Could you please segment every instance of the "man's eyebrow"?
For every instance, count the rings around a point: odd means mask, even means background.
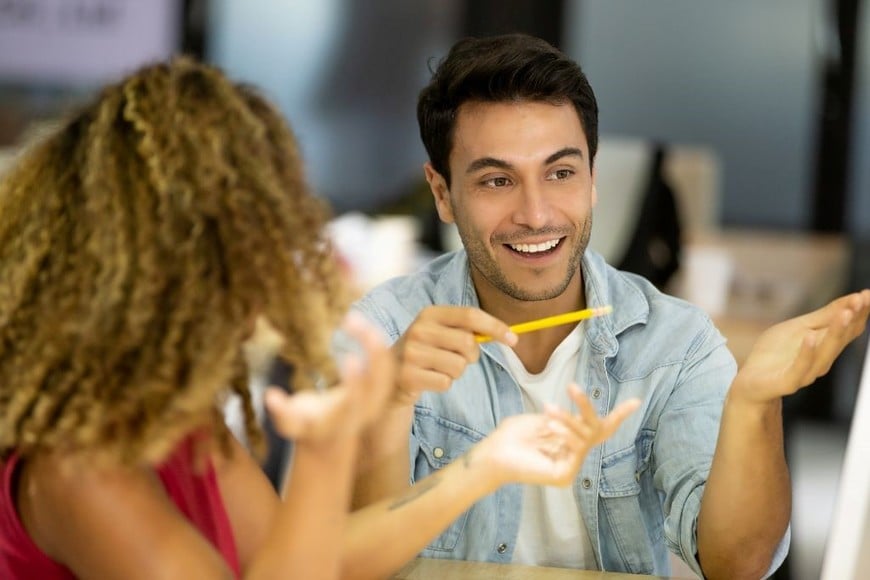
[[[488,168],[490,167],[508,170],[513,169],[513,165],[503,160],[490,157],[482,157],[484,158],[479,158],[470,163],[466,170],[466,174],[473,173],[481,169]]]
[[[582,160],[584,156],[581,149],[574,147],[566,147],[549,156],[545,161],[544,165],[548,165],[564,157],[569,156],[578,156]]]
[[[495,168],[507,170],[511,170],[515,167],[508,162],[503,160],[491,157],[483,157],[477,159],[470,163],[466,170],[466,174],[470,174],[485,168]],[[547,157],[543,165],[548,165],[566,156],[576,156],[583,160],[584,155],[581,149],[574,147],[565,147]]]

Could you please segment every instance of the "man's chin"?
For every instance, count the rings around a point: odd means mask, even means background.
[[[563,294],[567,287],[567,283],[553,286],[528,286],[512,285],[510,288],[502,289],[506,294],[517,300],[529,302],[545,301],[557,298]]]

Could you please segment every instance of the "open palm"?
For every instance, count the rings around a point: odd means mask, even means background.
[[[586,454],[572,441],[570,431],[556,421],[542,414],[523,414],[510,417],[504,420],[488,442],[492,452],[491,459],[500,469],[504,476],[505,481],[541,484],[568,485]]]
[[[341,383],[322,392],[311,390],[289,395],[276,388],[270,388],[266,394],[266,405],[277,431],[284,437],[313,444],[342,437],[355,436],[379,416],[394,386],[395,376],[395,361],[379,331],[355,315],[348,317],[343,329],[359,342],[365,355],[365,361],[356,355],[350,355],[342,371]]]
[[[819,377],[827,373],[833,363],[847,345],[864,331],[870,310],[870,289],[842,297],[815,311],[783,322],[769,328],[759,337],[739,372],[735,383],[736,395],[753,402],[767,402],[793,393],[811,384]]]
[[[605,417],[598,417],[588,400],[574,384],[568,390],[578,406],[579,414],[573,415],[563,409],[549,408],[546,414],[522,414],[507,418],[499,426],[481,445],[496,471],[502,475],[504,483],[514,482],[532,484],[564,486],[571,484],[590,449],[610,437],[624,420],[629,415],[638,407],[640,401],[632,400],[621,404]]]

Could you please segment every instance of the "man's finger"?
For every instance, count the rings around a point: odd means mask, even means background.
[[[833,363],[851,339],[849,335],[854,317],[854,313],[850,310],[844,310],[833,320],[824,337],[815,348],[815,355],[812,367],[812,380],[827,373]]]
[[[511,332],[507,324],[478,308],[458,306],[435,306],[426,308],[418,318],[432,321],[436,321],[441,325],[464,330],[477,335],[487,336],[511,346],[515,345],[517,341],[517,336]]]
[[[818,339],[814,334],[808,333],[802,340],[799,352],[787,372],[787,381],[798,385],[798,388],[806,386],[816,380],[811,374],[812,362],[816,355],[815,351],[817,347]]]
[[[453,382],[451,377],[441,372],[415,367],[405,367],[398,370],[398,382],[402,391],[409,395],[415,395],[425,391],[443,392],[449,389]]]
[[[864,292],[846,295],[834,300],[823,307],[799,317],[801,320],[811,328],[818,329],[828,326],[833,322],[839,314],[845,310],[858,310],[863,306],[865,298]]]
[[[404,346],[402,357],[402,365],[411,366],[441,372],[455,379],[461,375],[467,366],[477,360],[476,352],[472,358],[469,354],[464,354],[451,349],[440,348],[431,344],[413,341],[409,341]],[[476,342],[474,346],[475,352],[477,348]],[[468,337],[473,343],[473,338]]]

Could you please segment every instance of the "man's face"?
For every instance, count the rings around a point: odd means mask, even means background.
[[[593,175],[590,168],[587,140],[575,108],[571,104],[555,105],[539,102],[514,102],[496,103],[470,102],[462,105],[458,111],[449,163],[452,179],[449,191],[443,178],[427,163],[426,174],[436,200],[439,215],[444,222],[455,222],[469,257],[472,275],[479,292],[490,294],[493,289],[517,300],[530,301],[548,300],[560,296],[577,277],[580,259],[588,243],[591,231],[591,212],[596,200]]]

